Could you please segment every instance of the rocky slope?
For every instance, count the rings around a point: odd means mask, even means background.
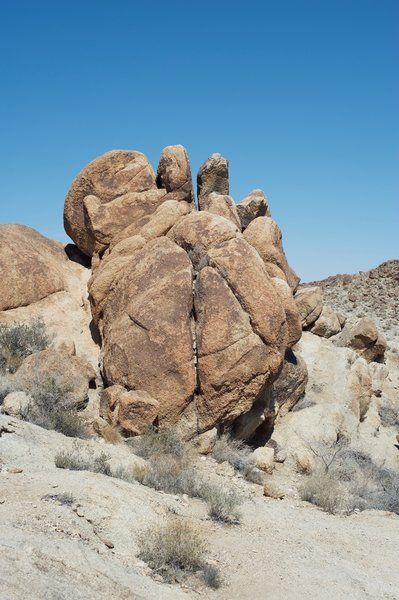
[[[399,351],[399,260],[391,260],[383,263],[377,267],[368,271],[350,275],[346,274],[332,276],[320,281],[313,282],[305,285],[317,285],[323,289],[325,303],[335,310],[357,318],[367,316],[374,320],[377,325],[383,332],[392,349]]]

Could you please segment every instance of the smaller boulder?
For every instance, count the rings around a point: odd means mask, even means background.
[[[7,415],[16,417],[20,417],[29,404],[30,400],[29,396],[25,392],[21,391],[16,391],[8,394],[4,399],[2,406],[2,412]]]
[[[274,467],[274,448],[270,447],[260,447],[255,449],[252,455],[256,467],[268,474],[272,474]]]
[[[315,322],[321,314],[323,306],[323,289],[317,286],[305,287],[301,288],[296,292],[295,297],[301,320],[302,328],[307,328]]]
[[[205,209],[207,196],[211,193],[216,192],[220,194],[229,195],[229,184],[228,161],[219,154],[215,153],[210,156],[201,166],[197,176],[197,190],[199,207],[200,211]]]
[[[245,230],[249,223],[258,217],[265,216],[271,216],[267,198],[263,191],[259,189],[255,189],[238,204],[237,205],[238,216],[240,217],[242,230]]]
[[[264,487],[263,494],[265,497],[269,497],[273,499],[283,499],[285,496],[285,492],[273,482],[268,479],[264,482]]]
[[[184,200],[189,203],[194,202],[194,195],[190,165],[188,155],[186,149],[181,145],[168,146],[163,150],[161,155],[157,173],[157,184],[159,188],[164,188],[170,193],[179,192],[179,199]]]
[[[371,319],[365,317],[359,320],[354,324],[348,322],[337,340],[337,345],[352,348],[358,354],[370,362],[382,359],[387,347],[387,343],[384,337],[379,333],[375,324]]]
[[[145,390],[140,390],[128,391],[120,385],[114,385],[105,389],[101,397],[101,407],[100,409],[102,417],[107,419],[110,424],[120,429],[121,433],[126,436],[131,436],[143,434],[147,430],[148,426],[153,425],[157,421],[159,408],[159,402],[153,398]]]
[[[341,325],[338,316],[330,306],[324,305],[320,314],[320,315],[311,328],[310,331],[315,334],[321,337],[329,338],[334,335],[335,335],[341,331]]]
[[[205,210],[209,212],[220,216],[225,218],[229,220],[239,229],[241,228],[241,223],[238,214],[236,205],[233,200],[230,196],[213,192],[207,196]]]

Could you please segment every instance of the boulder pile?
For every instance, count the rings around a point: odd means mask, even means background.
[[[128,424],[129,414],[140,414],[138,432],[149,422],[165,426],[178,424],[188,436],[215,428],[241,428],[248,440],[269,425],[271,390],[283,367],[287,354],[291,365],[297,363],[291,349],[301,337],[303,317],[293,296],[300,280],[289,266],[283,249],[281,231],[271,217],[267,199],[261,190],[255,190],[237,205],[229,195],[228,161],[215,153],[201,167],[198,174],[198,209],[195,202],[188,152],[181,146],[169,146],[162,151],[157,174],[141,152],[112,151],[94,160],[77,176],[66,197],[64,216],[65,229],[81,251],[92,259],[92,274],[88,286],[93,319],[102,339],[102,372],[106,387],[110,389],[102,403],[102,415],[126,432],[135,432],[135,426]],[[302,382],[307,377],[301,372]]]

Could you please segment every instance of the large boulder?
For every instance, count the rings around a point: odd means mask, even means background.
[[[323,306],[323,292],[321,288],[317,286],[311,287],[303,287],[298,290],[295,295],[295,301],[297,305],[303,328],[307,328],[315,322],[321,314]]]
[[[107,297],[103,310],[104,315],[103,334],[103,354],[104,374],[108,385],[118,384],[129,390],[144,390],[159,402],[159,419],[162,424],[175,423],[184,409],[191,401],[197,384],[193,352],[192,323],[193,298],[192,289],[192,265],[186,253],[168,238],[162,237],[151,241],[135,253],[134,258],[125,268]]]
[[[299,283],[299,278],[288,264],[283,248],[282,241],[282,235],[278,225],[269,217],[265,216],[263,217],[258,217],[249,223],[248,227],[244,230],[244,236],[247,242],[255,248],[263,260],[266,266],[271,265],[271,270],[269,274],[272,276],[279,276],[276,271],[277,266],[281,275],[287,282],[295,293]]]
[[[237,205],[238,214],[240,218],[242,230],[245,230],[252,221],[257,218],[263,216],[271,217],[267,198],[263,191],[259,189],[255,189],[239,203]]]
[[[66,232],[74,241],[81,251],[89,256],[93,254],[95,242],[93,234],[88,230],[86,221],[87,217],[84,205],[84,199],[88,196],[95,196],[101,204],[109,203],[118,197],[133,192],[140,192],[156,189],[155,174],[147,158],[141,152],[131,151],[113,150],[97,158],[90,163],[78,174],[69,190],[65,201],[64,212],[64,224]]]
[[[200,210],[204,210],[206,206],[206,200],[208,195],[212,192],[216,192],[220,194],[229,195],[229,184],[228,161],[219,154],[212,154],[203,164],[200,169],[197,176],[197,188],[198,202]]]
[[[65,281],[63,271],[66,266],[67,258],[62,245],[46,238],[33,229],[20,225],[0,225],[0,270],[2,275],[0,286],[0,311],[7,310],[29,305],[60,291],[65,289]]]
[[[178,199],[183,200],[189,203],[194,203],[194,193],[190,165],[188,155],[186,149],[180,145],[165,147],[161,155],[157,173],[157,184],[159,188],[165,188],[168,192],[178,194]]]
[[[379,333],[373,320],[365,317],[354,323],[349,321],[344,328],[336,343],[340,346],[345,346],[353,349],[358,354],[368,361],[373,361],[382,359],[384,355],[387,345],[386,341],[383,335]]]

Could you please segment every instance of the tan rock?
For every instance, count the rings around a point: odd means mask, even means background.
[[[200,210],[204,210],[206,205],[206,197],[212,192],[216,192],[220,194],[229,195],[228,161],[219,154],[212,154],[203,164],[200,169],[197,176],[197,188],[198,202]]]
[[[126,391],[122,386],[114,385],[104,390],[101,399],[101,408],[103,415],[106,414],[108,420],[113,426],[118,428],[125,435],[130,436],[143,434],[149,426],[154,424],[157,421],[159,408],[159,402],[153,398],[146,392],[142,390]]]
[[[352,366],[349,378],[349,396],[351,404],[351,408],[356,417],[361,421],[364,419],[369,408],[373,392],[372,387],[372,379],[367,362],[364,359],[358,358]]]
[[[241,414],[249,410],[267,382],[274,377],[280,366],[281,358],[275,346],[267,347],[258,336],[253,332],[248,314],[244,310],[222,276],[212,268],[206,266],[198,275],[195,293],[195,309],[197,317],[196,332],[198,359],[198,375],[200,383],[200,394],[196,401],[199,431],[203,431],[223,422],[227,424],[232,422]]]
[[[186,149],[180,145],[168,146],[162,151],[158,168],[157,177],[157,184],[159,188],[164,188],[169,192],[179,192],[181,195],[181,199],[189,203],[194,203],[194,193],[190,165],[188,155]]]
[[[373,361],[383,358],[387,345],[386,341],[383,335],[379,333],[375,324],[371,319],[365,317],[359,320],[354,324],[348,322],[336,342],[338,346],[345,346],[353,349],[362,357],[369,361]]]
[[[314,456],[309,449],[302,448],[297,450],[294,455],[296,468],[299,473],[305,474],[309,474],[313,472],[316,466],[316,461]]]
[[[299,289],[296,293],[294,298],[297,305],[303,328],[307,328],[315,322],[321,314],[323,306],[323,293],[321,288],[317,286],[305,287]]]
[[[29,396],[23,391],[15,391],[10,393],[5,397],[1,406],[2,412],[10,416],[20,417],[29,404],[30,400]]]
[[[67,258],[61,244],[49,240],[33,229],[20,225],[0,225],[0,271],[2,275],[0,285],[0,311],[16,308],[34,303],[66,288],[62,268],[66,268]]]
[[[311,332],[322,337],[329,338],[334,335],[335,335],[341,331],[341,324],[339,319],[337,315],[333,309],[329,305],[324,305],[321,312],[319,316],[312,326],[311,328]]]
[[[271,216],[267,198],[263,191],[259,189],[255,189],[238,204],[237,205],[238,216],[240,217],[242,230],[245,230],[252,221],[258,217],[265,216]]]
[[[285,497],[285,493],[283,489],[279,487],[273,482],[267,479],[264,483],[263,495],[266,497],[269,497],[273,499],[282,499]]]
[[[255,463],[256,467],[268,474],[272,474],[274,467],[274,448],[270,447],[257,447],[252,454],[252,457]]]
[[[65,352],[50,348],[31,355],[24,359],[15,376],[19,382],[23,382],[23,389],[29,390],[29,383],[37,381],[38,385],[41,381],[50,378],[61,378],[62,381],[70,385],[72,389],[70,395],[71,400],[76,408],[84,408],[88,399],[88,392],[90,383],[94,382],[96,375],[95,371],[88,361],[81,357],[76,356],[72,356]]]
[[[259,217],[250,222],[244,232],[244,236],[247,242],[253,246],[258,252],[264,262],[274,264],[283,272],[290,287],[295,292],[299,283],[299,278],[288,264],[282,245],[282,235],[278,225],[269,217]]]
[[[92,240],[93,250],[98,252],[103,250],[108,247],[115,236],[120,232],[130,225],[136,225],[136,229],[132,235],[140,232],[140,225],[145,223],[167,197],[166,190],[161,190],[153,189],[140,192],[132,192],[118,197],[107,203],[101,203],[98,198],[92,196],[86,196],[83,201],[85,220],[87,227],[86,231]]]
[[[238,214],[236,205],[234,201],[230,196],[212,192],[207,196],[206,201],[205,210],[209,212],[223,217],[229,220],[239,229],[241,228],[241,223],[240,218]]]
[[[108,385],[121,385],[129,390],[143,390],[160,403],[159,410],[159,424],[175,423],[186,406],[192,401],[196,383],[191,326],[191,318],[193,305],[192,286],[192,265],[186,253],[169,239],[162,237],[149,242],[140,250],[135,253],[133,262],[123,269],[123,274],[108,295],[104,307],[103,334],[104,374]]]
[[[297,305],[293,296],[292,291],[287,282],[274,276],[271,280],[279,296],[285,312],[287,327],[287,346],[290,347],[294,346],[299,340],[302,334],[302,330],[301,321]]]
[[[203,251],[228,240],[235,238],[239,233],[238,228],[225,218],[210,213],[206,211],[200,212],[192,212],[179,221],[168,233],[168,237],[174,241],[187,251]]]
[[[116,198],[131,192],[141,192],[147,190],[156,189],[155,174],[145,155],[139,152],[131,151],[114,150],[97,158],[90,163],[78,174],[69,190],[65,201],[64,214],[64,224],[66,232],[74,241],[81,251],[91,257],[94,249],[94,237],[88,230],[85,222],[84,199],[91,195],[97,197],[101,205],[110,202]]]
[[[284,310],[279,297],[267,273],[264,265],[257,252],[244,239],[240,237],[221,244],[208,250],[209,265],[215,268],[224,278],[244,309],[248,313],[255,333],[268,345],[275,346],[281,350],[284,356],[287,339],[287,330]]]

